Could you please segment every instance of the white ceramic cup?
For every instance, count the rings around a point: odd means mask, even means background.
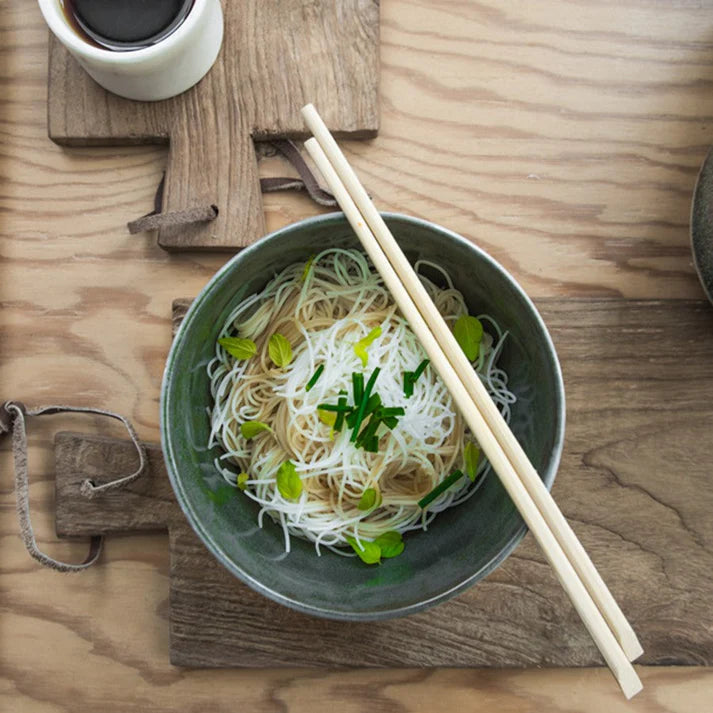
[[[192,8],[180,26],[168,36],[153,45],[136,50],[114,51],[92,45],[76,32],[66,17],[60,0],[39,0],[39,6],[51,31],[95,81],[106,89],[120,96],[134,100],[151,101],[166,99],[184,92],[198,82],[211,68],[220,50],[223,34],[223,16],[220,0],[195,0]]]

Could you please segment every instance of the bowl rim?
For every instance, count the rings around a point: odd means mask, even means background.
[[[708,151],[697,175],[691,203],[689,226],[689,238],[692,252],[693,264],[703,290],[709,301],[713,304],[713,247],[707,247],[713,239],[710,228],[710,219],[707,219],[708,213],[707,209],[708,201],[705,199],[710,197],[710,185],[713,181],[713,146]]]
[[[209,296],[222,276],[231,271],[242,257],[258,250],[265,241],[274,241],[295,230],[321,223],[342,220],[348,225],[343,212],[332,212],[307,218],[269,233],[236,254],[212,276],[190,305],[174,337],[165,363],[160,396],[160,430],[162,451],[168,475],[179,505],[191,526],[208,550],[228,571],[257,592],[278,603],[306,614],[340,621],[375,621],[412,614],[452,598],[492,572],[513,552],[529,529],[524,522],[497,555],[457,584],[429,598],[402,606],[363,612],[347,612],[309,604],[274,591],[247,573],[219,547],[204,527],[189,502],[178,474],[179,466],[173,450],[173,437],[167,426],[174,363],[184,334],[193,316]],[[469,248],[501,275],[519,295],[530,311],[544,338],[544,345],[555,371],[556,397],[560,407],[555,415],[555,437],[550,455],[551,465],[543,480],[547,490],[551,489],[560,464],[564,441],[566,414],[566,402],[561,368],[554,344],[539,311],[523,289],[504,267],[481,248],[466,238],[444,227],[430,221],[395,212],[380,212],[385,221],[395,220],[429,229]]]

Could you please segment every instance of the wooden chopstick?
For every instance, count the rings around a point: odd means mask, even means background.
[[[494,434],[538,508],[603,615],[630,661],[636,660],[644,652],[634,631],[582,545],[532,465],[479,378],[475,374],[465,355],[390,232],[384,221],[313,105],[309,104],[302,111],[305,121],[329,159],[331,164],[399,275],[411,297]]]
[[[399,276],[368,226],[359,210],[317,140],[311,139],[305,144],[375,266],[386,283],[402,313],[409,323],[453,397],[455,402],[519,511],[532,532],[625,694],[628,699],[641,690],[641,682],[598,608],[539,511],[495,437],[407,291]]]

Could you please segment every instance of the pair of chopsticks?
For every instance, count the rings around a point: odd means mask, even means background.
[[[305,145],[371,260],[452,396],[456,405],[542,550],[625,695],[629,699],[643,688],[632,662],[642,654],[643,650],[631,626],[483,385],[362,185],[313,105],[309,104],[302,109],[303,117],[314,137],[306,141]]]

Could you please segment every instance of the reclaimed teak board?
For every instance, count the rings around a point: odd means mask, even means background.
[[[220,215],[212,222],[160,229],[158,243],[169,250],[194,249],[234,250],[250,244],[265,233],[263,211],[254,141],[305,135],[305,128],[298,109],[312,101],[335,134],[359,139],[374,136],[378,128],[379,27],[379,0],[223,0],[225,30],[222,48],[213,69],[194,88],[177,97],[161,102],[137,102],[123,99],[103,90],[87,75],[60,43],[50,36],[48,108],[48,132],[51,139],[66,146],[170,143],[162,210],[171,211],[215,204]]]
[[[554,490],[558,502],[637,631],[645,650],[640,664],[713,664],[713,517],[711,426],[713,419],[713,309],[704,301],[633,301],[613,300],[548,300],[538,303],[560,354],[567,392],[568,422],[565,452]],[[79,485],[86,476],[98,481],[132,470],[136,456],[129,442],[62,432],[56,439],[56,528],[61,537],[168,529],[170,553],[170,656],[173,664],[198,667],[353,666],[583,666],[601,663],[597,651],[530,535],[497,571],[457,598],[424,612],[397,620],[352,624],[308,617],[265,599],[229,575],[193,534],[174,499],[158,446],[149,446],[149,471],[128,489],[88,500],[79,495]],[[188,301],[174,304],[174,324],[180,321]]]

